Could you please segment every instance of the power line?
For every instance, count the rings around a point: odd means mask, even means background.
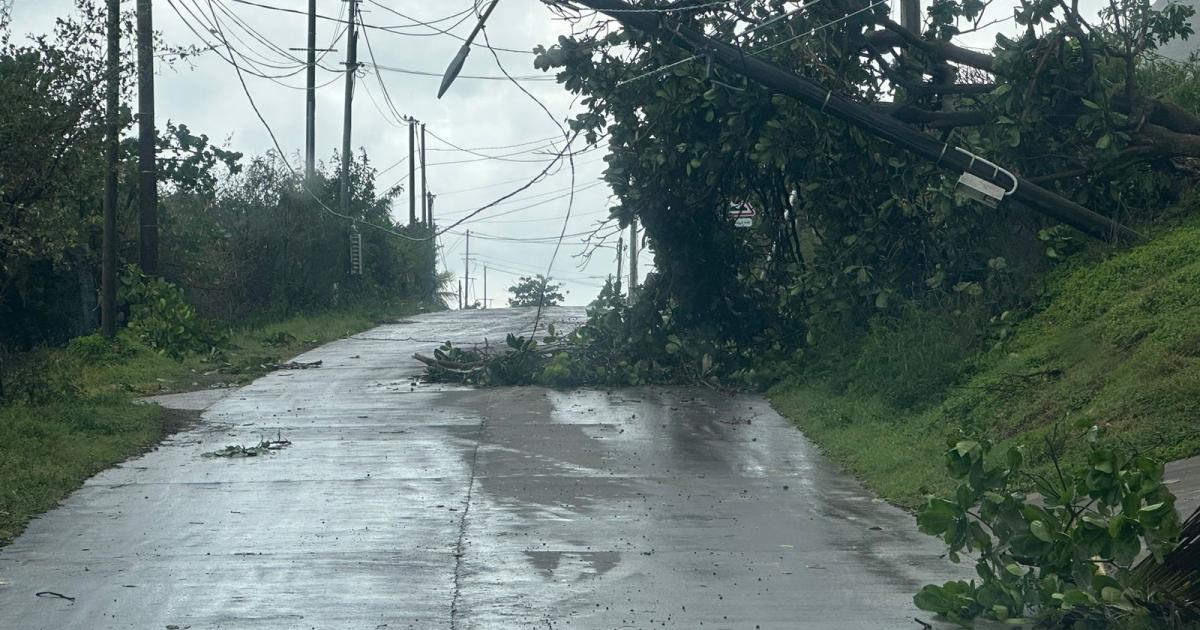
[[[360,22],[360,26],[366,29],[377,30],[400,36],[414,36],[414,34],[402,32],[401,29],[428,25],[417,20],[411,25],[391,26],[382,26]],[[234,2],[280,12],[298,14],[307,16],[307,12],[248,0],[230,0]],[[501,48],[500,51],[505,52],[531,55],[536,54],[531,50],[523,50],[507,48]],[[345,23],[343,19],[317,14],[318,18],[324,20]],[[440,33],[462,41],[461,37],[450,32]],[[404,15],[405,19],[412,19]],[[390,11],[388,7],[382,7]]]
[[[352,217],[342,214],[329,207],[314,193],[308,188],[306,183],[298,176],[288,161],[284,152],[273,130],[259,109],[246,83],[239,65],[234,62],[234,67],[243,90],[254,112],[268,133],[279,154],[280,159],[293,177],[297,177],[300,187],[312,197],[318,204],[322,208],[331,215],[351,221],[357,221]],[[394,230],[365,221],[360,221],[365,225],[407,240],[421,242],[431,240],[435,237],[420,238],[411,237]],[[218,35],[227,48],[232,48],[219,26],[214,32]],[[213,0],[209,0],[210,10]]]

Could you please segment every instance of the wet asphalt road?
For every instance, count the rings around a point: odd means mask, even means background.
[[[412,383],[420,368],[410,355],[431,349],[430,339],[502,340],[504,333],[530,325],[527,310],[425,315],[322,347],[298,359],[325,362],[320,369],[274,373],[214,404],[197,427],[170,438],[162,448],[97,476],[0,553],[0,629],[580,628],[916,628],[910,596],[923,582],[954,577],[934,541],[916,532],[910,516],[872,498],[828,463],[803,436],[756,396],[727,397],[704,389],[665,388],[560,392],[537,388],[481,390]],[[280,434],[294,445],[263,458],[228,460],[202,457],[203,453]],[[34,595],[44,590],[73,597],[76,601]],[[579,314],[556,308],[557,318]]]

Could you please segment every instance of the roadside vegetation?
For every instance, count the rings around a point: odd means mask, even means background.
[[[244,384],[311,347],[414,312],[444,308],[441,291],[448,277],[436,274],[430,226],[394,224],[390,209],[401,188],[378,190],[375,169],[365,154],[354,155],[349,174],[325,164],[302,183],[276,154],[248,158],[177,121],[168,121],[158,134],[160,239],[157,272],[148,274],[140,267],[136,143],[129,138],[121,143],[117,232],[119,332],[111,339],[97,334],[103,185],[104,10],[93,0],[77,0],[75,13],[61,17],[51,35],[24,40],[0,28],[0,192],[0,545],[12,539],[32,516],[52,506],[91,475],[153,445],[185,419],[134,401],[138,396]],[[127,49],[121,67],[122,102],[131,102],[134,75],[133,48]],[[178,64],[196,51],[159,46],[161,64]],[[350,188],[350,219],[333,214],[344,181]],[[121,108],[121,134],[131,134],[133,113]],[[351,267],[350,250],[361,236],[361,268]],[[121,22],[132,29],[132,13]]]
[[[608,143],[606,180],[616,195],[610,216],[623,227],[637,219],[655,255],[655,270],[631,300],[611,282],[578,330],[511,336],[505,348],[442,347],[427,359],[430,377],[489,384],[614,385],[693,383],[719,388],[766,388],[776,405],[831,455],[882,495],[925,514],[948,501],[955,509],[923,520],[924,530],[944,537],[953,552],[994,550],[976,584],[922,591],[923,607],[968,625],[975,618],[1035,620],[1049,627],[1188,627],[1200,620],[1194,577],[1167,576],[1176,562],[1194,567],[1196,532],[1182,537],[1159,472],[1166,461],[1200,453],[1200,293],[1200,204],[1194,194],[1200,107],[1196,63],[1163,59],[1156,48],[1192,34],[1190,7],[1173,3],[1156,12],[1146,0],[1112,1],[1094,18],[1071,4],[1020,0],[1010,17],[988,13],[987,2],[936,2],[917,34],[902,27],[878,4],[752,2],[740,12],[709,4],[669,17],[614,11],[621,30],[562,11],[576,33],[538,51],[537,66],[550,72],[588,108],[571,125],[586,141]],[[942,161],[918,159],[887,133],[898,120],[945,147],[991,160],[1046,190],[1045,203],[979,203]],[[777,66],[770,90],[752,78],[766,73],[707,49],[703,37],[735,43],[746,55]],[[955,36],[1012,17],[990,52],[958,47]],[[1059,479],[1058,492],[1074,495],[1044,509],[1026,500],[1038,479]],[[1068,201],[1091,210],[1089,225],[1050,210]],[[833,96],[851,97],[867,109],[851,118]],[[1156,570],[1133,568],[1131,560],[1149,547]],[[1167,604],[1159,596],[1169,583],[1187,591]],[[821,111],[800,102],[828,89]],[[748,205],[757,211],[753,221],[734,221]],[[1096,230],[1107,219],[1124,227]]]

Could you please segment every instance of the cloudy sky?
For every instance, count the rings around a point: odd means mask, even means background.
[[[553,120],[532,100],[504,79],[492,55],[478,47],[470,56],[460,79],[442,101],[435,98],[441,74],[461,43],[421,22],[465,36],[474,24],[474,17],[444,19],[470,9],[474,0],[361,0],[363,22],[370,26],[359,39],[359,57],[367,74],[359,80],[354,103],[354,146],[364,148],[381,173],[381,184],[407,183],[408,134],[385,100],[384,87],[398,113],[424,121],[428,128],[429,189],[439,196],[434,209],[442,226],[512,190],[542,170],[548,160],[549,140],[562,135]],[[306,44],[306,0],[252,0],[195,0],[154,0],[156,25],[168,42],[180,45],[204,45],[193,28],[213,43],[220,43],[199,23],[216,12],[235,47],[283,68],[277,73],[295,75],[274,80],[247,77],[253,97],[297,169],[303,165],[305,95],[303,70],[282,55]],[[496,306],[505,304],[506,288],[519,276],[546,272],[567,211],[570,171],[565,169],[442,238],[442,256],[459,278],[464,274],[465,229],[471,229],[471,292],[475,299],[484,299],[483,274],[487,266],[487,296]],[[159,68],[156,88],[159,125],[171,118],[247,154],[260,154],[272,148],[271,139],[251,108],[231,66],[211,51],[188,63]],[[513,51],[498,53],[507,70],[538,98],[560,122],[579,109],[569,94],[532,67],[532,46],[550,43],[570,29],[537,0],[503,0],[489,22],[491,43]],[[324,57],[318,75],[317,158],[328,160],[341,142],[344,88],[339,71],[345,48],[342,33],[347,3],[343,0],[318,0],[318,46],[338,49]],[[570,304],[587,304],[616,267],[615,250],[600,250],[582,267],[583,239],[569,236],[553,264],[552,276],[566,285]],[[603,148],[577,156],[575,205],[565,231],[570,235],[590,231],[608,212],[610,190],[601,181]],[[55,18],[72,12],[73,0],[14,0],[13,33],[45,33]],[[964,44],[988,48],[996,31],[1012,27],[1007,21],[964,39]],[[1009,0],[996,0],[991,16],[1011,16]],[[406,195],[396,201],[395,216],[404,221],[408,212]],[[272,52],[259,36],[283,50]],[[642,257],[642,271],[650,268],[649,256]],[[249,27],[236,27],[235,18]]]

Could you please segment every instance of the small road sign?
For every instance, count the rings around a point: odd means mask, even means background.
[[[735,221],[735,227],[742,228],[748,228],[753,227],[753,219],[750,217],[738,217]]]

